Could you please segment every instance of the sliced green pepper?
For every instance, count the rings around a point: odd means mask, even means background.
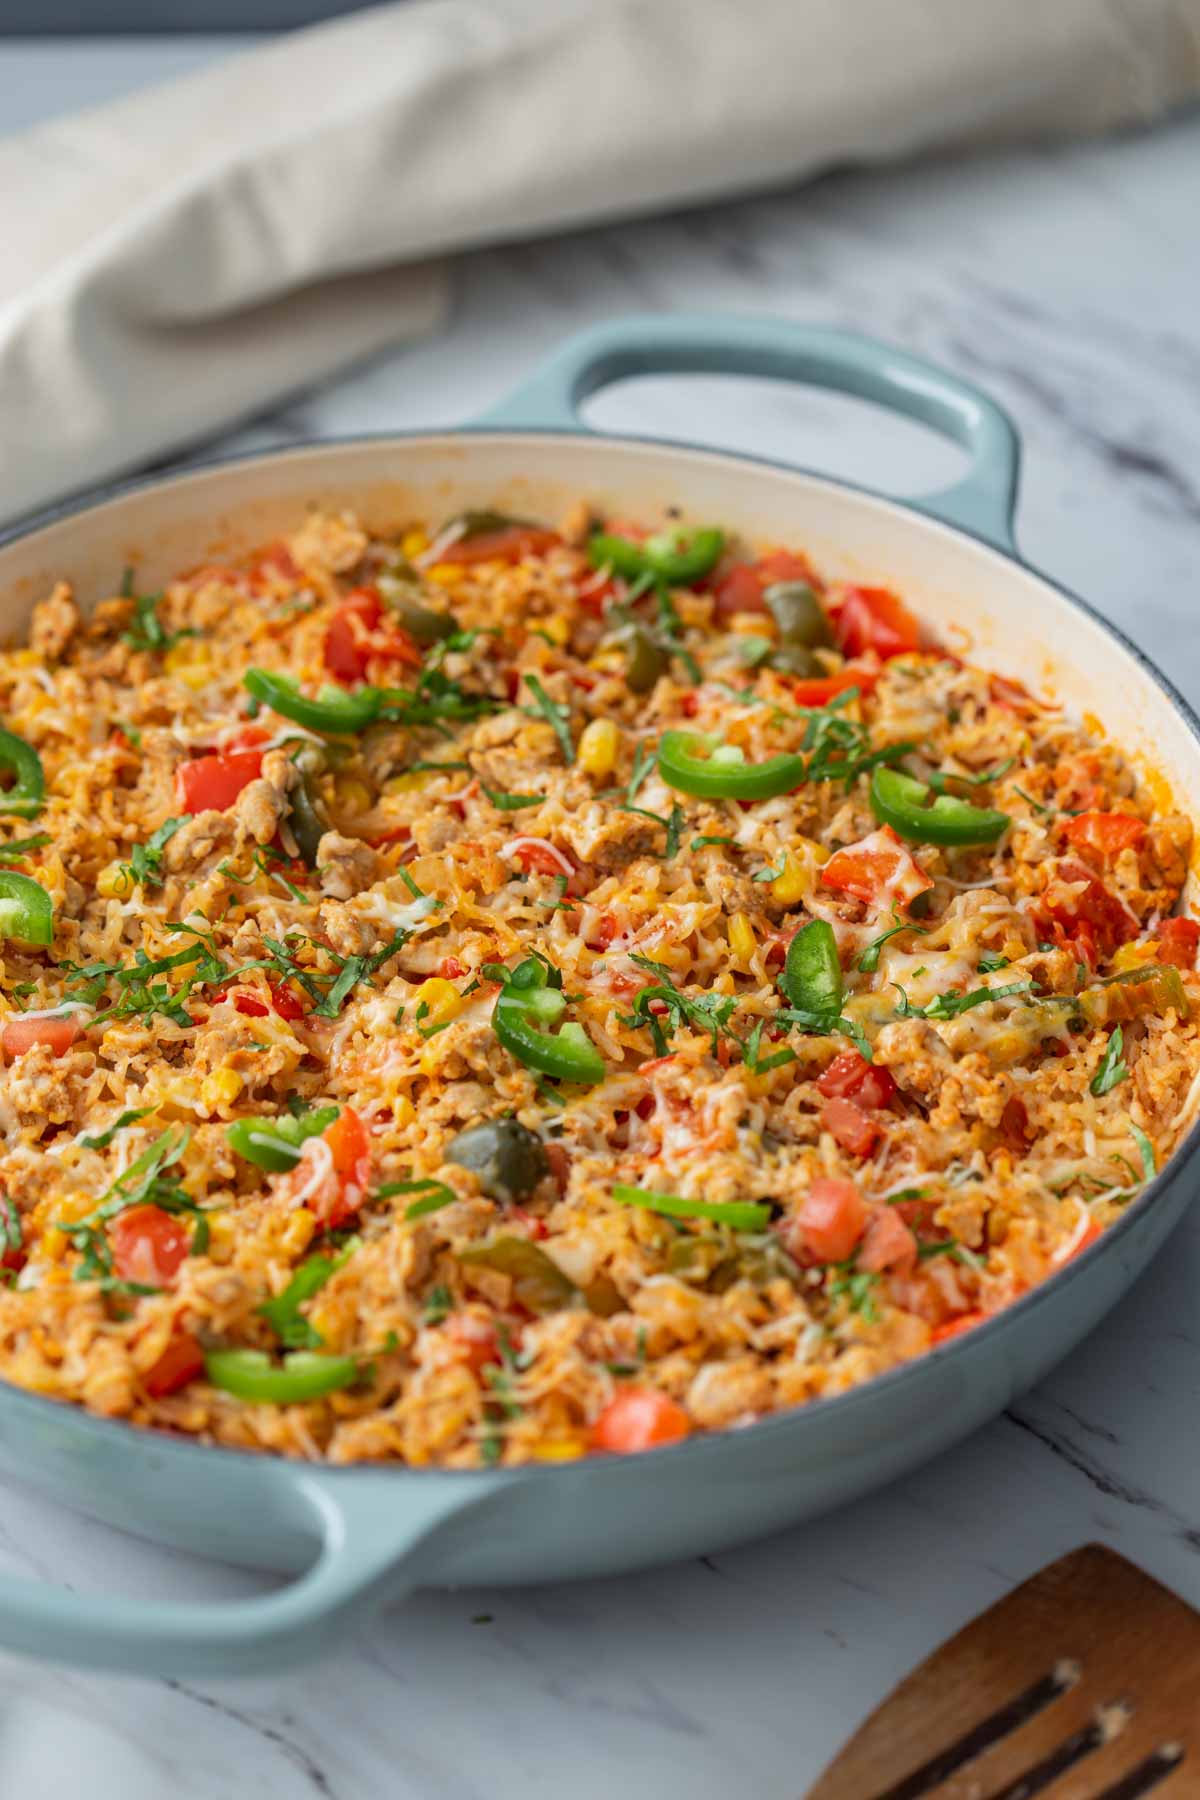
[[[634,623],[624,637],[625,655],[625,683],[633,693],[642,693],[650,691],[669,666],[669,655],[642,625]]]
[[[421,646],[430,646],[453,635],[458,627],[451,613],[429,607],[415,597],[411,586],[418,580],[414,570],[407,576],[394,571],[379,576],[376,585],[406,632]]]
[[[293,1168],[300,1161],[303,1143],[309,1138],[320,1135],[339,1117],[339,1106],[327,1106],[296,1117],[288,1113],[274,1117],[251,1117],[237,1120],[227,1128],[227,1138],[234,1151],[246,1160],[271,1172],[284,1172]]]
[[[705,577],[717,563],[724,549],[725,535],[719,528],[710,527],[693,530],[678,528],[650,537],[642,546],[645,565],[652,574],[672,586],[688,587]]]
[[[889,825],[902,837],[910,841],[953,846],[990,844],[1001,835],[1010,823],[1009,815],[995,810],[980,808],[947,794],[936,795],[931,787],[896,769],[880,765],[874,770],[870,792],[872,811],[881,824]]]
[[[313,783],[308,773],[302,772],[300,780],[289,794],[289,823],[302,859],[310,869],[316,867],[320,841],[328,828],[322,821],[317,808]]]
[[[312,1351],[297,1351],[285,1355],[279,1363],[273,1363],[266,1353],[248,1349],[211,1350],[204,1356],[207,1378],[217,1387],[247,1401],[283,1405],[308,1402],[351,1384],[359,1377],[359,1366],[355,1357],[324,1354]]]
[[[676,528],[650,537],[643,543],[613,533],[597,532],[588,541],[588,555],[592,566],[598,569],[606,568],[630,582],[649,576],[658,582],[681,587],[691,586],[706,576],[719,560],[725,545],[725,535],[719,528],[692,529]]]
[[[756,1231],[764,1229],[772,1219],[770,1204],[753,1202],[711,1202],[672,1195],[661,1194],[635,1186],[617,1183],[612,1190],[612,1196],[619,1204],[640,1207],[668,1217],[696,1218],[728,1226],[735,1230]]]
[[[353,733],[371,723],[378,715],[385,698],[385,690],[367,686],[351,693],[330,684],[325,685],[315,699],[306,698],[299,692],[296,682],[289,676],[252,667],[243,676],[244,685],[255,699],[283,716],[317,732],[339,734]]]
[[[45,889],[32,879],[10,869],[4,868],[0,870],[0,937],[38,946],[48,946],[52,943],[54,930],[52,899]]]
[[[778,796],[795,788],[805,779],[806,761],[802,754],[781,754],[756,763],[747,762],[740,747],[724,745],[716,735],[668,730],[661,738],[657,758],[659,771],[665,783],[680,792],[705,798],[762,799]]]
[[[776,622],[783,643],[810,649],[817,646],[826,647],[833,645],[833,635],[828,616],[816,593],[806,582],[786,582],[771,585],[764,591],[763,600]]]
[[[803,926],[791,939],[778,985],[794,1010],[811,1020],[813,1028],[831,1030],[840,1015],[843,995],[843,979],[835,936],[832,927],[827,921],[818,919]]]
[[[514,1235],[501,1235],[488,1241],[458,1250],[455,1254],[458,1262],[469,1267],[481,1267],[504,1274],[512,1280],[514,1297],[530,1311],[538,1314],[561,1309],[578,1301],[580,1294],[575,1284],[549,1255],[531,1240]]]
[[[540,1028],[561,1018],[567,1003],[561,991],[561,974],[534,958],[526,958],[507,977],[493,1009],[492,1026],[497,1038],[520,1062],[558,1080],[589,1085],[603,1080],[606,1072],[604,1060],[579,1023],[567,1022],[555,1032]]]
[[[13,786],[0,792],[0,813],[13,814],[28,818],[35,817],[42,807],[44,795],[44,773],[39,755],[24,739],[0,727],[0,767],[11,771],[16,778]]]
[[[599,532],[592,535],[588,543],[588,558],[593,568],[610,570],[627,581],[634,581],[648,573],[643,547],[633,540],[611,533]]]

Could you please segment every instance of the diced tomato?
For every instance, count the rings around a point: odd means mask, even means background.
[[[1088,811],[1070,819],[1064,828],[1064,835],[1068,842],[1090,860],[1102,863],[1113,861],[1123,850],[1139,846],[1145,835],[1146,828],[1143,821],[1131,815],[1116,812]]]
[[[861,1238],[867,1222],[867,1209],[854,1183],[843,1178],[819,1177],[813,1183],[786,1230],[789,1247],[806,1260],[824,1263],[844,1261],[853,1253]]]
[[[591,1447],[595,1450],[623,1454],[645,1451],[680,1441],[690,1434],[691,1422],[683,1408],[667,1396],[653,1390],[627,1385],[618,1388],[613,1398],[595,1421],[591,1433]]]
[[[609,577],[594,572],[581,582],[577,590],[578,602],[582,610],[596,618],[602,617],[610,601],[614,598],[616,590],[614,581]]]
[[[378,590],[371,585],[351,590],[332,616],[325,637],[323,654],[326,669],[340,682],[350,684],[363,679],[373,658],[398,662],[412,668],[421,667],[422,655],[414,640],[386,610]]]
[[[531,1241],[542,1241],[549,1235],[547,1226],[544,1220],[521,1207],[513,1205],[509,1209],[509,1216],[520,1225]]]
[[[874,1211],[869,1220],[857,1260],[857,1267],[871,1273],[881,1273],[887,1270],[907,1273],[916,1265],[918,1251],[917,1240],[909,1227],[893,1208],[885,1205]]]
[[[257,723],[249,722],[223,737],[220,749],[222,754],[265,747],[269,740],[271,734]]]
[[[180,764],[176,770],[176,789],[177,803],[182,813],[193,814],[209,810],[227,810],[250,783],[260,777],[263,755],[262,749],[247,749],[206,755]]]
[[[894,592],[878,587],[853,587],[848,590],[836,617],[835,636],[839,647],[847,656],[858,656],[872,650],[883,660],[920,649],[922,643],[921,628],[916,618]]]
[[[821,884],[873,905],[881,902],[908,907],[916,897],[934,885],[894,830],[886,824],[857,843],[837,852],[823,867],[820,874]]]
[[[343,1107],[339,1117],[323,1132],[323,1139],[331,1151],[337,1192],[327,1194],[323,1189],[308,1203],[328,1229],[337,1229],[356,1213],[365,1198],[370,1176],[370,1149],[367,1131],[359,1115],[351,1107]]]
[[[280,1017],[291,1022],[305,1016],[306,1007],[286,982],[271,981],[269,985],[270,1005],[263,1001],[255,990],[237,987],[234,983],[226,982],[213,991],[213,1003],[229,999],[240,1014],[251,1017],[264,1017],[272,1010]]]
[[[889,1105],[897,1090],[897,1084],[888,1069],[869,1063],[855,1050],[839,1053],[815,1084],[825,1098],[854,1098],[863,1108],[876,1109]]]
[[[1030,1132],[1030,1125],[1027,1108],[1024,1101],[1018,1096],[1012,1095],[1006,1101],[1001,1115],[999,1128],[1002,1136],[1009,1146],[1023,1153],[1028,1144]]]
[[[60,1017],[25,1018],[19,1016],[7,1020],[0,1035],[0,1047],[6,1057],[14,1058],[37,1046],[47,1046],[56,1057],[65,1054],[83,1034],[83,1029],[78,1022],[77,1014]]]
[[[513,859],[521,863],[526,870],[551,875],[569,875],[575,872],[568,858],[548,844],[531,839],[521,841],[513,851]]]
[[[267,546],[259,555],[248,571],[252,583],[259,584],[268,579],[296,580],[302,573],[286,544],[280,541]]]
[[[882,1133],[881,1125],[853,1100],[841,1098],[827,1100],[821,1111],[821,1125],[830,1131],[839,1145],[853,1155],[863,1157],[869,1155]]]
[[[518,524],[460,539],[439,554],[438,561],[443,564],[472,565],[490,561],[516,563],[531,557],[543,556],[562,541],[558,534],[548,529]]]
[[[494,1322],[469,1312],[451,1314],[445,1325],[445,1332],[455,1351],[456,1359],[472,1369],[477,1375],[488,1365],[498,1365],[501,1359],[498,1336]]]
[[[157,1287],[169,1286],[189,1250],[192,1231],[187,1221],[154,1205],[139,1205],[117,1214],[109,1228],[114,1270],[121,1280]]]
[[[1165,922],[1159,932],[1159,961],[1172,963],[1183,969],[1191,969],[1195,967],[1197,947],[1200,942],[1200,924],[1188,917],[1173,917]]]
[[[806,707],[824,707],[839,694],[854,687],[864,694],[869,694],[877,683],[881,672],[879,668],[866,665],[850,664],[836,674],[823,678],[802,678],[793,682],[793,695],[798,705]]]
[[[786,582],[803,582],[818,586],[811,564],[804,556],[788,551],[774,551],[752,563],[735,564],[719,581],[714,590],[714,611],[717,619],[725,620],[738,613],[762,612],[767,610],[764,594],[768,587]]]
[[[987,1315],[979,1310],[970,1310],[935,1326],[931,1332],[931,1345],[935,1346],[964,1333],[983,1323]]]
[[[591,934],[586,940],[587,947],[596,952],[606,951],[620,932],[620,925],[612,913],[603,913],[591,929]]]
[[[1077,940],[1083,935],[1092,937],[1102,953],[1109,954],[1120,944],[1138,936],[1140,923],[1124,904],[1105,887],[1084,863],[1065,860],[1059,865],[1057,882],[1052,883],[1042,900],[1041,909],[1048,918],[1061,926],[1068,936]],[[1068,884],[1082,891],[1066,893],[1062,884]]]
[[[143,1384],[151,1398],[161,1398],[173,1393],[204,1372],[204,1353],[197,1339],[189,1332],[177,1330],[168,1341],[165,1349],[143,1378]]]

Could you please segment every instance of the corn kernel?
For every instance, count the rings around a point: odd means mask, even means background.
[[[454,564],[436,564],[425,571],[427,579],[442,587],[453,588],[459,586],[466,578],[467,571],[462,566]]]
[[[166,653],[163,664],[165,672],[172,677],[197,690],[204,688],[212,679],[212,652],[210,646],[193,638],[186,638],[173,645]]]
[[[65,1233],[55,1227],[51,1227],[43,1233],[40,1242],[41,1253],[47,1260],[58,1261],[64,1256],[68,1241]]]
[[[242,1091],[244,1084],[242,1076],[231,1068],[222,1068],[205,1077],[200,1086],[200,1103],[207,1112],[214,1112],[233,1103]]]
[[[134,884],[130,868],[118,861],[113,861],[101,870],[96,880],[97,891],[105,898],[123,898],[132,891]]]
[[[328,1349],[338,1349],[342,1336],[341,1321],[333,1308],[326,1306],[317,1308],[310,1315],[310,1323]]]
[[[237,1230],[234,1218],[230,1213],[213,1211],[207,1214],[209,1229],[208,1256],[216,1262],[226,1262],[232,1254],[237,1236]]]
[[[308,1246],[316,1230],[316,1219],[312,1212],[301,1206],[293,1212],[285,1225],[280,1237],[281,1247],[288,1256],[300,1255]]]
[[[423,1030],[449,1023],[462,1009],[462,996],[452,982],[447,979],[434,977],[422,983],[414,998],[414,1018],[418,1011],[421,1016],[417,1022]]]
[[[424,553],[429,546],[429,540],[425,532],[419,528],[411,528],[403,534],[400,544],[401,554],[410,561]]]
[[[623,651],[619,649],[598,650],[588,661],[588,667],[602,673],[615,673],[623,670],[625,666],[625,656]]]
[[[771,884],[771,890],[774,897],[781,905],[795,905],[803,898],[807,890],[807,881],[803,864],[790,852],[785,855],[785,865],[783,871]]]
[[[383,785],[383,792],[387,797],[421,790],[429,785],[435,777],[436,771],[417,771],[402,774],[389,778]]]
[[[1155,962],[1160,948],[1159,940],[1153,939],[1143,943],[1129,943],[1120,946],[1114,954],[1112,960],[1113,969],[1118,972],[1125,972]]]
[[[753,926],[747,914],[738,911],[730,920],[728,930],[728,942],[733,953],[740,961],[748,962],[753,955],[756,947],[756,938]]]
[[[585,1454],[585,1443],[579,1438],[548,1439],[531,1449],[532,1460],[543,1462],[556,1463],[579,1459]]]
[[[392,1098],[391,1107],[393,1125],[402,1128],[408,1126],[415,1120],[416,1110],[412,1102],[407,1095],[397,1094]]]
[[[538,621],[538,631],[562,648],[568,641],[570,629],[568,621],[562,617],[557,615]]]
[[[577,765],[589,776],[604,777],[611,773],[615,765],[620,746],[620,732],[615,722],[605,718],[597,718],[589,722],[580,737],[576,757]]]
[[[339,809],[347,814],[356,815],[369,811],[372,805],[372,795],[364,782],[357,778],[349,776],[338,776],[335,781],[334,788],[336,802]]]

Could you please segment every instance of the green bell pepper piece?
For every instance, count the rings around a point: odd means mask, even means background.
[[[818,919],[805,924],[791,939],[778,985],[793,1009],[811,1021],[812,1028],[830,1030],[840,1015],[843,995],[843,977],[833,928],[827,921]]]
[[[271,1117],[255,1117],[239,1119],[227,1127],[227,1139],[236,1153],[246,1160],[271,1172],[284,1172],[293,1168],[300,1161],[303,1143],[310,1137],[321,1135],[340,1115],[339,1106],[327,1106],[297,1117],[287,1114]]]
[[[650,575],[657,582],[685,588],[704,578],[718,562],[725,545],[724,533],[719,528],[702,528],[695,530],[677,528],[654,536],[641,543],[614,533],[600,532],[593,534],[588,543],[589,562],[597,569],[607,568],[627,581],[635,581]]]
[[[747,762],[740,748],[724,745],[716,735],[668,730],[660,740],[657,761],[662,780],[678,791],[703,798],[762,799],[778,796],[796,788],[805,779],[806,759],[800,754],[781,754],[756,763]]]
[[[325,1354],[312,1351],[297,1351],[285,1355],[279,1363],[273,1363],[266,1353],[248,1349],[211,1350],[204,1356],[207,1378],[217,1387],[247,1401],[283,1405],[307,1402],[349,1385],[359,1377],[359,1366],[355,1357]]]
[[[676,529],[650,537],[642,547],[645,564],[651,573],[671,586],[688,587],[705,577],[717,563],[724,549],[726,537],[720,529],[711,527],[692,530]]]
[[[254,698],[278,713],[312,730],[323,733],[346,734],[361,730],[378,716],[385,697],[385,691],[368,685],[352,693],[328,683],[314,700],[303,696],[292,678],[251,666],[243,676],[244,685]]]
[[[0,937],[42,947],[52,944],[54,930],[53,903],[50,895],[35,880],[6,868],[0,870]]]
[[[493,1009],[492,1026],[497,1039],[521,1062],[555,1079],[589,1085],[603,1080],[606,1072],[604,1060],[580,1024],[569,1022],[561,1025],[557,1031],[543,1030],[561,1017],[567,1003],[560,989],[561,977],[557,970],[550,972],[537,958],[526,958],[506,979]]]
[[[880,765],[875,770],[871,781],[870,798],[872,811],[879,822],[890,826],[902,837],[910,841],[951,846],[967,846],[991,843],[1001,835],[1010,823],[1010,816],[995,810],[980,808],[948,794],[935,795],[931,787],[897,769]]]
[[[316,868],[319,844],[328,827],[323,823],[316,804],[313,782],[307,772],[302,772],[300,780],[289,795],[289,823],[302,859],[309,869]]]
[[[42,807],[44,794],[44,773],[39,755],[24,739],[0,727],[0,767],[10,770],[16,778],[13,786],[0,792],[0,813],[13,814],[27,818],[35,817]]]
[[[612,533],[598,532],[591,536],[588,543],[588,559],[595,569],[606,569],[628,581],[635,581],[647,574],[648,568],[642,545],[632,540]]]

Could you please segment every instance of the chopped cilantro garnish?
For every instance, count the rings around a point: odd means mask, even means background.
[[[1091,1093],[1099,1097],[1109,1092],[1128,1077],[1129,1071],[1123,1060],[1123,1031],[1121,1025],[1117,1023],[1110,1035],[1103,1058],[1089,1085]]]
[[[161,885],[163,856],[166,845],[179,829],[188,822],[187,816],[169,818],[144,842],[134,846],[129,861],[120,866],[128,875],[130,884],[139,884],[145,887]]]
[[[112,1125],[102,1132],[94,1135],[81,1135],[77,1141],[84,1147],[96,1151],[108,1148],[120,1131],[150,1114],[155,1108],[149,1107],[123,1111]]]
[[[569,708],[553,701],[536,675],[525,674],[525,683],[534,698],[536,712],[540,713],[551,726],[558,740],[565,763],[573,763],[575,755],[575,748],[571,733]]]

